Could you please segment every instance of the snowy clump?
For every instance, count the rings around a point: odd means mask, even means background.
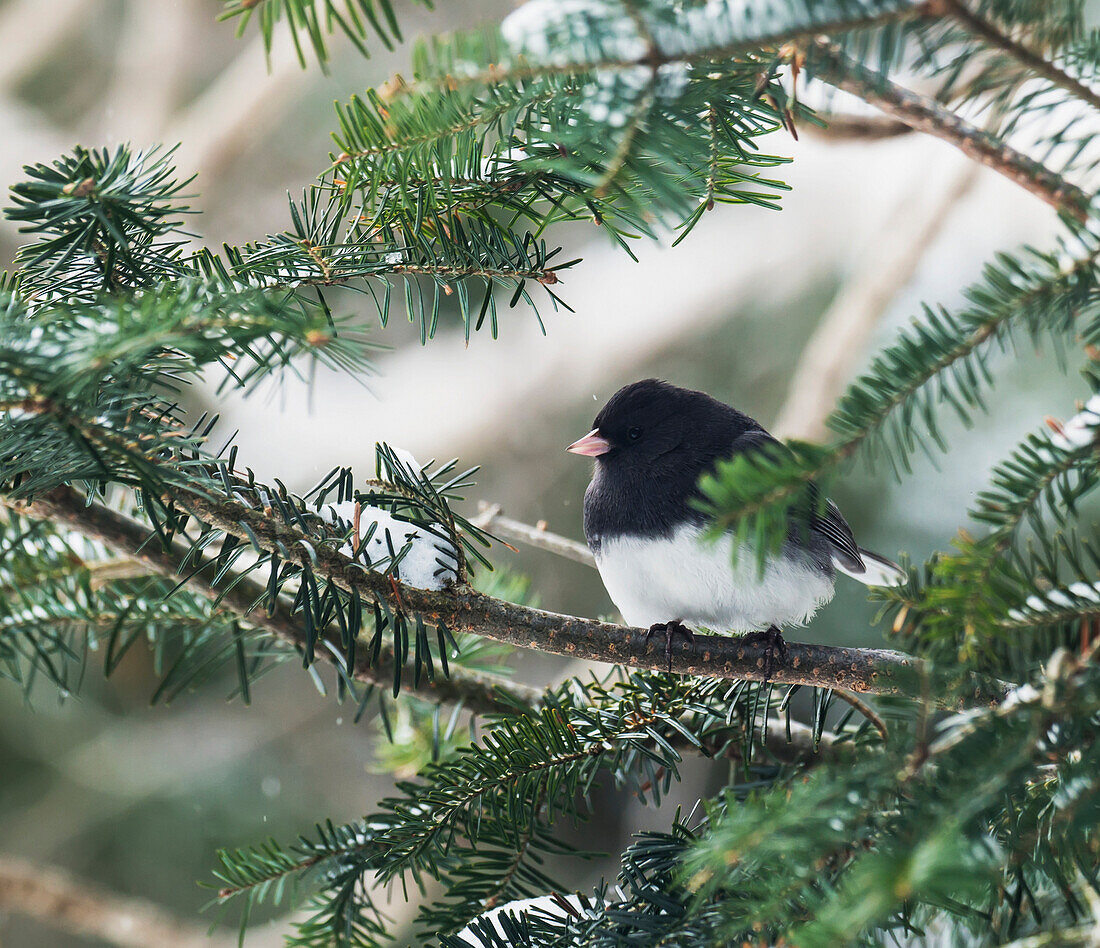
[[[1087,446],[1095,441],[1097,434],[1097,429],[1100,424],[1100,395],[1094,395],[1086,402],[1085,407],[1062,426],[1062,430],[1051,437],[1052,443],[1061,450],[1068,451]]]
[[[481,173],[485,178],[493,178],[500,174],[509,170],[513,164],[528,157],[521,145],[520,147],[509,147],[498,152],[487,156],[482,159]]]
[[[687,86],[690,71],[686,63],[677,62],[662,64],[655,73],[647,64],[627,65],[634,60],[643,60],[649,52],[649,40],[640,33],[638,24],[620,0],[530,0],[505,19],[502,25],[503,36],[513,51],[535,61],[558,65],[611,60],[620,63],[619,67],[595,70],[593,81],[586,83],[578,98],[582,110],[591,121],[614,128],[625,127],[635,106],[643,96],[652,94],[659,100],[675,99]]]
[[[746,0],[708,0],[703,4],[688,5],[677,11],[675,17],[656,15],[650,27],[657,46],[668,56],[692,53],[701,46],[711,47],[728,45],[738,41],[750,42],[754,38],[771,35],[781,25],[777,20],[782,11],[776,9],[777,5],[751,3]]]
[[[601,59],[632,60],[644,58],[648,44],[619,0],[529,0],[503,20],[500,31],[511,50],[533,60],[557,65]]]
[[[440,590],[446,583],[456,581],[457,557],[442,525],[434,524],[432,530],[397,518],[383,508],[359,505],[359,537],[352,536],[339,552],[372,569],[388,570],[394,557],[399,555],[408,546],[392,571],[395,577],[409,585],[428,590]],[[345,501],[334,504],[325,504],[318,512],[325,521],[350,531],[355,523],[356,501]]]
[[[1087,583],[1078,581],[1072,584],[1064,590],[1053,589],[1040,594],[1028,596],[1024,608],[1011,610],[1008,615],[1013,621],[1026,621],[1029,615],[1039,615],[1062,609],[1075,609],[1082,600],[1091,603],[1100,602],[1100,583]]]
[[[387,252],[382,258],[382,263],[389,265],[399,265],[406,262],[406,255],[403,250]]]
[[[503,913],[519,915],[529,913],[546,918],[566,918],[571,914],[562,906],[562,902],[566,903],[580,916],[592,905],[592,900],[582,901],[580,896],[575,894],[566,896],[544,896],[509,902],[482,915],[458,933],[458,937],[464,939],[471,948],[484,948],[488,945],[474,929],[475,924],[488,923],[499,940],[507,934],[497,924],[498,917]]]
[[[1058,453],[1073,452],[1095,443],[1100,435],[1100,395],[1094,395],[1086,403],[1083,409],[1049,435],[1049,443]],[[1055,463],[1055,453],[1045,448],[1036,448],[1036,455],[1046,463]]]
[[[594,81],[585,84],[580,104],[582,111],[594,122],[617,128],[624,126],[634,106],[647,92],[651,78],[651,70],[644,65],[618,70],[596,70]]]
[[[599,60],[643,60],[649,51],[650,39],[665,58],[693,55],[702,47],[712,48],[742,42],[750,46],[753,40],[770,38],[786,27],[783,4],[759,4],[750,0],[709,0],[705,3],[657,5],[646,11],[647,36],[643,36],[624,0],[529,0],[503,20],[502,35],[513,51],[538,61],[556,65]]]
[[[425,466],[419,463],[415,456],[411,452],[406,449],[392,445],[387,445],[392,455],[413,472],[422,472]]]

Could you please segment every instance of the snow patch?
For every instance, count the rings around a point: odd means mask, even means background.
[[[502,913],[521,915],[531,913],[538,917],[560,919],[569,917],[571,913],[560,904],[565,902],[578,914],[583,916],[592,903],[592,898],[583,902],[579,895],[573,894],[565,896],[543,896],[509,902],[482,915],[458,932],[458,937],[464,939],[471,948],[484,948],[493,943],[484,941],[474,930],[474,924],[487,923],[499,940],[507,934],[498,927],[496,920]]]
[[[1061,430],[1051,436],[1051,441],[1054,446],[1063,451],[1070,451],[1087,446],[1095,441],[1097,436],[1097,429],[1100,424],[1100,395],[1094,395],[1086,403],[1084,408],[1061,426]]]
[[[359,536],[351,535],[349,541],[340,548],[340,552],[371,569],[388,568],[393,558],[400,556],[392,574],[403,583],[427,590],[438,590],[457,579],[457,559],[453,545],[449,542],[445,528],[438,523],[422,526],[399,519],[383,508],[366,505],[359,505]],[[354,528],[356,501],[322,505],[318,512],[322,519],[348,531]]]
[[[1070,585],[1064,590],[1055,589],[1040,594],[1034,594],[1028,597],[1023,608],[1013,609],[1007,614],[1012,621],[1026,621],[1030,615],[1042,614],[1061,609],[1073,609],[1083,600],[1090,603],[1100,602],[1100,582],[1088,583],[1079,581]]]

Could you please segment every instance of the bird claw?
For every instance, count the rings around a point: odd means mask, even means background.
[[[662,632],[665,637],[665,646],[664,653],[667,661],[669,674],[672,674],[672,644],[674,636],[678,634],[682,636],[689,642],[694,645],[695,637],[691,629],[678,620],[674,620],[666,623],[657,623],[650,626],[645,636],[646,644],[656,632]]]
[[[767,683],[770,679],[776,663],[775,660],[778,656],[778,664],[785,665],[789,656],[789,649],[780,630],[774,625],[765,630],[760,630],[747,633],[740,639],[744,645],[764,645],[764,657],[765,661],[764,676],[764,682]]]

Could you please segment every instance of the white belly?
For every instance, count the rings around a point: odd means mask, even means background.
[[[734,567],[732,560],[732,538],[727,536],[713,542],[700,541],[701,529],[684,525],[668,539],[629,537],[603,540],[595,560],[608,593],[628,624],[644,627],[675,620],[717,631],[745,631],[804,624],[833,594],[833,578],[812,567],[774,558],[760,575],[753,552],[743,550]]]

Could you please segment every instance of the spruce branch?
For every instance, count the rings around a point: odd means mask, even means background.
[[[154,531],[97,501],[91,503],[71,488],[61,487],[26,502],[4,498],[0,503],[28,517],[62,525],[95,540],[154,574],[178,580],[300,652],[305,646],[303,622],[280,600],[270,608],[264,604],[266,590],[263,584],[245,576],[230,583],[217,583],[212,577],[218,571],[212,562],[187,565],[190,548],[177,541],[166,551]],[[500,677],[456,668],[448,678],[423,679],[411,688],[430,701],[460,704],[476,713],[512,713],[518,708],[537,706],[542,691]],[[365,650],[358,654],[354,669],[343,669],[343,650],[338,629],[330,628],[324,631],[326,647],[317,650],[324,659],[362,683],[388,687],[394,679],[394,655],[387,649],[373,663]]]
[[[393,609],[422,615],[427,621],[442,623],[451,631],[468,632],[518,647],[533,648],[569,657],[622,664],[659,671],[666,668],[659,642],[647,641],[647,630],[622,627],[583,618],[555,614],[494,599],[467,587],[450,587],[440,591],[423,590],[403,584],[388,575],[364,571],[334,549],[322,547],[314,550],[315,562],[303,547],[301,532],[235,500],[216,499],[181,490],[172,499],[203,522],[249,543],[254,540],[274,551],[284,551],[342,589]],[[845,689],[861,693],[912,696],[922,663],[900,652],[791,643],[789,661],[770,675],[773,682]],[[697,636],[694,646],[682,643],[672,651],[674,673],[756,681],[765,681],[766,657],[764,647],[743,645],[737,637]],[[61,520],[82,533],[82,523],[95,531],[106,512],[94,504],[87,508],[77,494],[65,491],[36,498],[27,512],[32,516],[36,504],[43,517]],[[1003,692],[1003,682],[975,682],[959,700],[984,702]],[[129,542],[114,549],[126,555],[146,554]],[[484,699],[498,708],[500,699],[489,696]],[[300,630],[294,641],[302,642]]]
[[[220,21],[238,18],[237,35],[241,36],[247,31],[250,18],[256,17],[266,53],[270,56],[276,29],[285,21],[293,42],[299,63],[303,69],[307,67],[306,48],[307,42],[323,71],[327,72],[330,58],[327,37],[337,31],[345,36],[362,56],[370,57],[366,42],[371,34],[375,35],[389,51],[404,40],[391,0],[316,0],[223,0],[224,8],[219,17]],[[414,0],[431,10],[433,0]]]
[[[1002,141],[971,124],[930,98],[911,92],[845,55],[835,43],[817,38],[811,45],[807,68],[817,77],[840,89],[853,94],[914,129],[933,135],[955,146],[972,159],[998,172],[1051,205],[1061,214],[1080,222],[1087,222],[1092,212],[1091,199],[1084,191],[1048,169],[1041,163],[1015,150]]]
[[[823,16],[814,14],[814,5],[804,6],[802,18],[783,27],[762,25],[762,19],[747,16],[726,32],[736,34],[730,39],[716,39],[717,33],[702,37],[693,36],[690,49],[667,50],[658,45],[646,45],[637,56],[585,55],[570,59],[560,55],[552,62],[521,56],[508,63],[496,63],[482,70],[465,68],[453,72],[444,67],[412,83],[401,82],[396,85],[402,95],[441,89],[461,90],[465,88],[572,75],[589,71],[623,71],[644,67],[651,70],[674,64],[707,64],[789,44],[802,44],[826,35],[873,29],[927,17],[929,4],[904,0],[874,0],[870,2],[848,2],[835,5]],[[640,5],[634,5],[626,17],[634,23],[638,17],[649,20]]]
[[[1015,38],[990,19],[970,9],[963,0],[934,0],[929,5],[932,12],[938,7],[945,15],[955,20],[969,33],[986,43],[1001,50],[1020,63],[1023,67],[1055,85],[1060,87],[1100,111],[1100,95],[1075,77],[1069,74],[1024,42]]]

